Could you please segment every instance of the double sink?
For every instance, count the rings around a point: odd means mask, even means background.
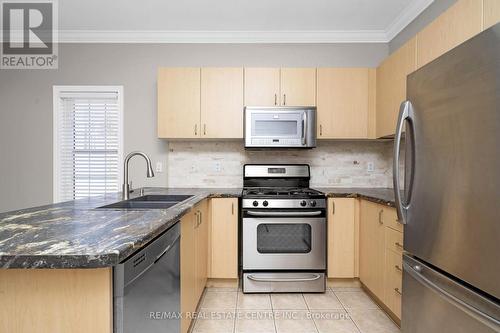
[[[127,200],[126,200],[103,206],[97,208],[100,209],[126,209],[131,210],[154,209],[167,209],[180,203],[192,197],[192,195],[146,195]]]

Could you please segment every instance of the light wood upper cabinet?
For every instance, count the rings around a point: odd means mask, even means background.
[[[494,25],[500,22],[500,1],[498,0],[484,0],[483,9],[483,14],[484,12],[483,18],[484,22],[483,23],[483,29],[485,30]]]
[[[244,73],[244,106],[273,106],[280,105],[280,68],[245,68]]]
[[[359,200],[352,198],[330,198],[328,201],[328,278],[353,278],[358,276],[358,245],[359,229],[358,208]]]
[[[459,0],[430,24],[417,34],[418,45],[417,54],[417,66],[419,68],[430,62],[468,39],[481,32],[482,28],[483,0]],[[498,2],[498,0],[493,1]]]
[[[210,204],[211,213],[210,234],[210,248],[211,252],[209,257],[210,263],[210,267],[209,278],[216,278],[233,279],[238,278],[238,198],[213,198]]]
[[[195,138],[200,136],[200,68],[160,68],[158,74],[158,80],[157,84],[158,92],[158,112],[157,116],[158,126],[158,137],[163,138]]]
[[[318,68],[317,73],[317,133],[319,139],[335,139],[368,138],[373,135],[373,131],[368,130],[374,125],[368,121],[374,119],[369,113],[374,111],[374,105],[370,106],[370,103],[374,103],[374,99],[369,99],[375,92],[370,92],[370,89],[375,89],[375,80],[370,78],[371,69],[365,68]]]
[[[377,68],[376,81],[376,137],[382,137],[394,134],[396,126],[400,105],[406,98],[406,80],[408,75],[416,69],[416,40],[414,37],[390,56]]]
[[[281,90],[281,105],[286,106],[316,106],[316,68],[281,68],[281,78],[280,82]]]
[[[359,275],[361,282],[381,300],[383,300],[384,294],[384,260],[385,256],[384,247],[384,225],[382,221],[383,208],[382,206],[365,200],[361,200],[360,206],[359,249]]]
[[[243,68],[231,68],[201,68],[201,122],[202,126],[201,133],[202,137],[207,138],[243,138]]]

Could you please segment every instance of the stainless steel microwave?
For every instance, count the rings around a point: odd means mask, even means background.
[[[244,129],[245,143],[245,148],[312,148],[316,147],[316,107],[245,107],[244,113],[245,117]]]

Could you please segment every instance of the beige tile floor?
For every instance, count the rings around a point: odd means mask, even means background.
[[[361,288],[330,288],[323,294],[243,294],[238,288],[207,288],[200,304],[200,315],[192,327],[192,333],[358,333],[385,333],[400,332],[399,328],[389,318]]]

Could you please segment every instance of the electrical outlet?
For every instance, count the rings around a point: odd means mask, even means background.
[[[194,173],[197,171],[196,165],[192,164],[194,165],[191,165],[191,172]]]
[[[374,163],[372,162],[368,162],[367,165],[367,172],[373,172],[374,170]]]
[[[161,162],[157,162],[156,165],[156,172],[161,173],[163,172],[163,163]]]
[[[221,166],[220,162],[216,162],[215,165],[215,172],[220,173],[221,171]]]

